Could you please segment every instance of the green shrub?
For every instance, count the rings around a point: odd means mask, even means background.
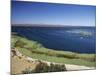
[[[52,72],[65,71],[66,71],[66,69],[65,65],[56,64],[52,64],[51,62],[50,67],[50,71]]]
[[[26,43],[20,40],[18,40],[16,41],[14,46],[16,47],[20,47],[23,48],[26,44]]]

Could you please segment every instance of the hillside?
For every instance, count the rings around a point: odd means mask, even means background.
[[[61,50],[59,51],[51,49],[46,48],[41,44],[35,41],[30,40],[24,37],[20,36],[16,34],[14,34],[12,35],[11,44],[12,48],[11,52],[12,56],[12,74],[19,73],[34,73],[45,72],[62,71],[76,70],[91,69],[95,69],[95,54],[83,54],[71,52],[65,51],[61,51]],[[43,70],[40,69],[42,68]],[[50,69],[53,68],[52,70]]]

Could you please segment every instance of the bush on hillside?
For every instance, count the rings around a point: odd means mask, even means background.
[[[63,65],[59,64],[55,64],[51,63],[50,66],[46,63],[39,61],[39,63],[36,67],[34,72],[37,73],[50,72],[55,72],[62,71],[66,71],[66,69],[65,65],[61,64]]]
[[[14,47],[19,47],[23,48],[26,44],[26,43],[20,40],[17,40],[14,45]]]

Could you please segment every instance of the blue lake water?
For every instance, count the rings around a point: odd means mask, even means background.
[[[16,32],[20,35],[25,37],[29,39],[37,41],[47,48],[58,50],[70,51],[74,52],[85,53],[95,53],[96,51],[96,34],[95,27],[60,27],[62,28],[58,27],[59,28],[55,27],[27,27],[21,26],[23,27],[19,26],[12,26],[12,32]]]

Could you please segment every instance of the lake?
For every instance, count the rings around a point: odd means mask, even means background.
[[[73,27],[74,26],[70,27],[72,26],[68,27],[42,27],[26,26],[12,26],[12,32],[16,32],[20,35],[25,37],[31,40],[33,40],[37,41],[43,45],[44,47],[57,50],[69,51],[81,53],[95,53],[96,51],[96,31],[95,27],[77,27],[79,26]]]

